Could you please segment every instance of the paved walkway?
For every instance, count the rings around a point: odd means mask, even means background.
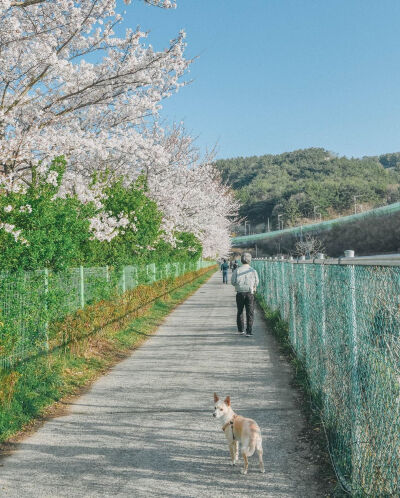
[[[289,386],[290,370],[281,358],[274,341],[267,333],[258,312],[255,321],[255,338],[246,338],[237,334],[235,324],[234,291],[230,285],[222,286],[222,276],[218,273],[170,315],[156,334],[129,358],[119,364],[107,375],[98,380],[89,391],[70,406],[69,414],[49,421],[36,433],[20,444],[14,454],[2,460],[0,470],[0,496],[15,497],[223,497],[323,497],[318,484],[318,468],[310,461],[310,450],[299,436],[303,426],[303,419],[298,409],[297,394]],[[214,390],[223,396],[230,394],[234,410],[257,420],[262,430],[266,473],[259,473],[256,456],[250,459],[249,474],[245,477],[229,465],[228,449],[219,425],[212,416]]]

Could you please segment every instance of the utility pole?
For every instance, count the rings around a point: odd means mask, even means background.
[[[277,218],[278,216],[278,230],[280,230],[280,225],[281,227],[280,222],[280,217],[284,215],[281,214],[278,214]]]
[[[267,231],[270,232],[270,219],[268,216],[267,221]]]
[[[357,214],[357,206],[356,199],[362,196],[360,195],[355,195],[354,197],[353,195],[354,203],[354,214]]]

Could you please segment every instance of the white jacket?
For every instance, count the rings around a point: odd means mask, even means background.
[[[245,264],[233,271],[231,279],[231,283],[235,286],[236,292],[248,292],[255,293],[259,280],[258,276],[257,271],[249,266],[249,264]]]

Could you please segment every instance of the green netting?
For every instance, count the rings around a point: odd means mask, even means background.
[[[339,477],[354,496],[400,496],[400,267],[297,264],[285,262],[253,261],[260,277],[259,292],[272,309],[279,310],[281,315],[289,324],[290,339],[296,353],[306,367],[313,397],[320,410],[328,438],[332,458]]]
[[[371,216],[382,216],[391,214],[400,211],[400,202],[399,202],[373,209],[368,211],[321,222],[274,231],[244,236],[233,237],[231,240],[233,246],[249,243],[255,243],[261,240],[272,239],[283,235],[290,234],[294,235],[302,233],[304,234],[308,232],[319,232],[330,229],[337,224],[341,224],[364,219]]]
[[[48,338],[47,334],[49,323],[60,320],[65,316],[85,306],[120,294],[141,284],[149,284],[165,278],[175,278],[189,272],[210,266],[215,263],[205,260],[189,262],[179,262],[164,264],[151,264],[139,266],[132,265],[117,269],[108,267],[74,268],[56,273],[46,270],[13,274],[4,273],[0,275],[0,368],[10,368],[16,363],[22,361],[48,348]]]

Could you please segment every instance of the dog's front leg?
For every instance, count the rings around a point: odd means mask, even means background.
[[[236,452],[237,450],[236,442],[234,441],[230,443],[229,444],[229,448],[231,456],[231,465],[234,466],[237,460],[238,460]]]
[[[236,462],[238,462],[239,458],[239,443],[238,441],[234,441],[233,443],[234,445],[235,461]]]

